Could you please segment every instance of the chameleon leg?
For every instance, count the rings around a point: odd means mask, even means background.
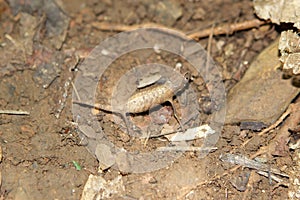
[[[131,124],[126,114],[127,113],[120,113],[125,123],[127,130],[127,131],[129,135],[133,135],[134,133],[131,127]]]
[[[182,131],[186,130],[184,129],[182,124],[179,118],[178,118],[176,109],[174,105],[173,104],[173,100],[168,100],[168,103],[169,101],[171,105],[173,110],[175,119],[176,119],[179,124]]]

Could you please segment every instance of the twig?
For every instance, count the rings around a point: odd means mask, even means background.
[[[106,31],[114,31],[119,32],[128,31],[132,31],[141,28],[157,28],[165,30],[166,32],[170,32],[175,31],[181,35],[182,37],[186,37],[186,34],[181,31],[177,30],[173,28],[166,27],[166,26],[154,23],[149,23],[134,25],[133,25],[113,24],[104,22],[94,22],[93,24],[92,22],[92,27],[93,27],[99,30]]]
[[[206,151],[217,150],[217,147],[200,147],[184,146],[176,146],[170,147],[164,146],[166,147],[160,147],[156,150],[161,151],[199,151],[203,152],[201,151]]]
[[[275,128],[281,123],[282,123],[285,118],[289,115],[290,115],[291,111],[291,106],[289,106],[287,110],[282,115],[274,124],[269,127],[265,129],[261,132],[258,134],[260,136],[266,133]]]
[[[140,28],[145,28],[156,27],[161,28],[159,27],[167,28],[163,26],[158,24],[152,23],[148,23],[137,25],[128,25],[118,24],[114,24],[103,22],[93,22],[92,24],[92,28],[93,27],[100,30],[107,31],[115,31],[119,32],[126,31],[131,31]]]
[[[30,113],[26,111],[18,110],[20,111],[14,110],[0,110],[0,114],[16,115],[29,115]]]
[[[257,171],[257,173],[268,178],[270,178],[278,183],[283,183],[284,181],[284,180],[272,174],[270,174],[267,172],[261,171]]]
[[[252,20],[231,24],[228,24],[216,27],[213,31],[213,35],[231,34],[235,32],[249,29],[263,25],[269,23],[269,21],[263,21],[256,19]],[[203,38],[209,36],[211,31],[211,28],[208,28],[188,35],[188,37],[195,39]]]
[[[235,32],[249,29],[267,24],[270,21],[263,21],[256,19],[252,20],[246,21],[240,23],[228,24],[217,27],[214,28],[213,33],[211,28],[206,29],[196,32],[189,34],[186,36],[192,39],[198,39],[207,37],[212,33],[214,35],[231,34]],[[179,32],[183,35],[187,35],[181,31],[158,24],[152,23],[148,23],[136,25],[130,25],[114,24],[103,22],[95,22],[91,24],[95,28],[99,30],[108,31],[115,31],[119,32],[126,31],[130,31],[135,30],[139,28],[156,28],[167,29],[171,31],[175,31]]]
[[[72,80],[71,83],[71,84],[75,93],[78,100],[81,101],[81,99],[78,92],[76,87],[73,82]]]

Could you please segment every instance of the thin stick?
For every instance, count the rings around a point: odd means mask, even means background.
[[[16,115],[29,115],[30,113],[26,111],[24,111],[18,110],[20,111],[14,110],[0,110],[0,114]]]
[[[164,146],[166,147],[160,147],[156,150],[161,151],[207,151],[216,150],[219,148],[215,147],[200,147],[184,146],[176,146],[170,147]]]
[[[93,24],[92,22],[92,27],[93,27],[99,30],[106,31],[114,31],[119,32],[128,31],[132,31],[141,28],[156,28],[163,29],[167,32],[170,32],[175,31],[181,35],[182,37],[186,37],[186,35],[184,32],[177,30],[173,28],[166,27],[166,26],[154,23],[149,23],[134,25],[133,25],[113,24],[104,22],[94,22]]]
[[[282,123],[285,118],[289,115],[290,115],[291,111],[291,107],[289,106],[288,108],[276,122],[267,128],[262,131],[258,134],[260,136],[268,132],[273,129],[274,129],[281,123]]]
[[[115,31],[119,32],[126,31],[130,31],[135,30],[139,28],[159,28],[172,30],[172,28],[167,27],[159,24],[152,23],[148,23],[136,25],[130,25],[114,24],[102,22],[95,22],[91,25],[95,28],[99,30],[108,31]],[[235,32],[249,29],[261,26],[266,24],[270,22],[268,21],[263,21],[256,19],[252,20],[250,20],[238,23],[230,24],[226,24],[221,26],[215,27],[213,31],[213,35],[231,34]],[[192,39],[198,39],[208,37],[211,33],[211,28],[207,28],[209,29],[206,29],[189,34],[187,34],[188,37]],[[174,31],[180,32],[183,35],[187,35],[181,31],[177,30],[173,28]]]
[[[71,84],[73,88],[75,93],[78,100],[81,101],[81,99],[77,90],[77,89],[74,84],[72,80],[71,83]]]
[[[211,50],[211,46],[213,37],[214,27],[215,29],[215,24],[213,24],[210,30],[210,32],[208,40],[207,53],[206,59],[206,63],[205,70],[206,68],[205,75],[206,77],[209,73],[209,69],[210,61],[209,61]]]
[[[253,20],[250,20],[238,23],[231,24],[227,24],[214,28],[213,32],[213,36],[214,35],[231,34],[235,32],[249,29],[261,26],[265,24],[269,23],[269,21],[263,21],[256,19]],[[208,28],[188,35],[188,37],[195,39],[204,38],[209,36],[211,32],[211,28]]]

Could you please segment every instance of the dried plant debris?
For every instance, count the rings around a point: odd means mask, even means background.
[[[156,73],[154,74],[149,75],[151,76],[142,77],[138,80],[138,84],[137,88],[143,88],[153,84],[159,81],[161,78],[162,77],[161,74]]]
[[[255,11],[258,16],[266,20],[270,19],[274,23],[278,24],[283,23],[292,23],[296,28],[300,29],[300,0],[255,0],[254,5]],[[279,45],[279,49],[281,53],[280,61],[283,62],[283,69],[292,69],[294,74],[300,74],[300,50],[299,52],[300,42],[299,35],[291,30],[287,30],[289,31],[282,31]]]
[[[277,24],[284,23],[294,23],[294,26],[300,29],[300,0],[255,0],[254,2],[254,6],[256,14],[261,18],[266,20],[270,19],[272,22]]]
[[[30,113],[26,111],[18,110],[0,110],[0,114],[4,114],[15,115],[29,115]]]
[[[188,129],[184,132],[179,132],[171,136],[172,137],[168,139],[173,142],[180,141],[188,141],[197,139],[206,137],[206,135],[213,134],[216,132],[208,125],[203,125],[201,126],[200,126]]]
[[[281,54],[280,61],[284,63],[283,65],[283,69],[292,69],[294,74],[300,74],[300,38],[298,34],[290,30],[286,31],[282,31],[280,39],[279,44],[279,49]]]

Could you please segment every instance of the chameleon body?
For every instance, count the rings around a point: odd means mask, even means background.
[[[73,102],[84,106],[88,106],[97,109],[115,113],[122,114],[121,115],[125,122],[129,132],[129,122],[126,114],[129,113],[135,114],[144,112],[150,110],[150,108],[156,105],[161,104],[165,102],[170,102],[172,106],[174,112],[174,116],[180,125],[183,130],[183,128],[176,114],[175,106],[174,108],[173,103],[173,96],[184,89],[188,83],[190,78],[190,74],[186,73],[183,79],[180,76],[180,80],[179,84],[174,81],[173,82],[169,81],[161,85],[156,86],[136,93],[129,98],[126,104],[122,105],[118,105],[113,107],[109,105],[97,104],[93,105],[85,103],[78,101],[73,101]]]

